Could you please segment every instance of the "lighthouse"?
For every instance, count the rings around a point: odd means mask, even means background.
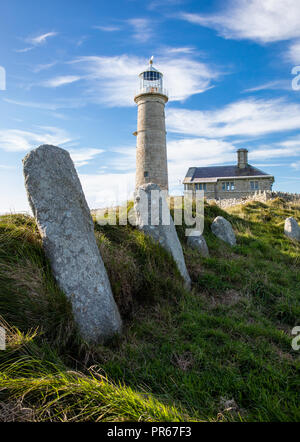
[[[139,75],[140,83],[140,88],[134,100],[138,107],[137,130],[134,134],[137,138],[136,153],[136,189],[143,184],[154,183],[158,185],[163,190],[168,190],[168,173],[166,143],[165,112],[165,105],[168,100],[167,92],[163,89],[163,74],[153,67],[153,57],[151,57],[148,68]]]

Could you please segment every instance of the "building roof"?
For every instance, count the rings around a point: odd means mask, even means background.
[[[248,164],[245,168],[241,169],[236,165],[221,166],[203,167],[193,167],[189,168],[184,180],[184,183],[193,182],[216,182],[218,178],[232,178],[255,177],[270,177],[270,175]]]

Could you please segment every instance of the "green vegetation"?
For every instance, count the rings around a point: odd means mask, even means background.
[[[43,253],[41,242],[34,220],[25,215],[9,215],[0,217],[0,325],[7,330],[7,349],[0,352],[0,420],[101,421],[139,420],[148,421],[184,421],[188,420],[235,421],[300,421],[297,387],[299,383],[299,354],[291,348],[291,329],[300,322],[300,246],[283,235],[284,219],[292,215],[300,222],[300,206],[279,199],[267,204],[255,202],[223,211],[215,205],[205,205],[205,236],[210,252],[210,258],[203,258],[195,251],[186,247],[183,226],[177,229],[183,245],[187,266],[193,282],[192,292],[186,291],[172,260],[164,250],[131,226],[95,226],[95,233],[112,285],[114,295],[124,319],[124,334],[105,345],[91,348],[81,341],[73,321],[70,305],[54,281],[49,264]],[[231,248],[214,237],[210,231],[210,224],[216,215],[224,215],[232,224],[237,236],[237,246]]]

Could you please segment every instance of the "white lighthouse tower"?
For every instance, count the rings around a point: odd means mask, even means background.
[[[163,74],[153,67],[153,57],[151,57],[148,68],[139,75],[140,81],[140,88],[134,100],[138,107],[138,111],[137,132],[133,133],[137,136],[136,157],[136,188],[147,183],[155,183],[162,189],[168,190],[168,173],[166,143],[165,114],[165,104],[168,100],[167,92],[163,88]]]

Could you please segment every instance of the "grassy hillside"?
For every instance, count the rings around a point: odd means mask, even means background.
[[[205,205],[205,235],[210,251],[210,258],[203,258],[186,246],[183,226],[177,229],[183,245],[187,266],[193,282],[192,292],[186,291],[172,260],[164,250],[131,226],[95,226],[95,233],[125,325],[123,336],[103,346],[91,348],[82,342],[74,325],[70,306],[53,279],[34,220],[24,215],[10,215],[0,217],[0,324],[7,329],[7,351],[0,351],[0,420],[102,421],[135,420],[151,421],[223,420],[262,421],[295,421],[300,419],[297,392],[299,381],[299,353],[291,349],[292,327],[299,324],[300,310],[300,246],[283,235],[284,218],[292,215],[300,222],[300,206],[277,200],[267,204],[253,203],[223,211],[214,205]],[[231,248],[214,237],[210,231],[210,224],[216,215],[223,215],[232,223],[237,236],[237,245]]]

